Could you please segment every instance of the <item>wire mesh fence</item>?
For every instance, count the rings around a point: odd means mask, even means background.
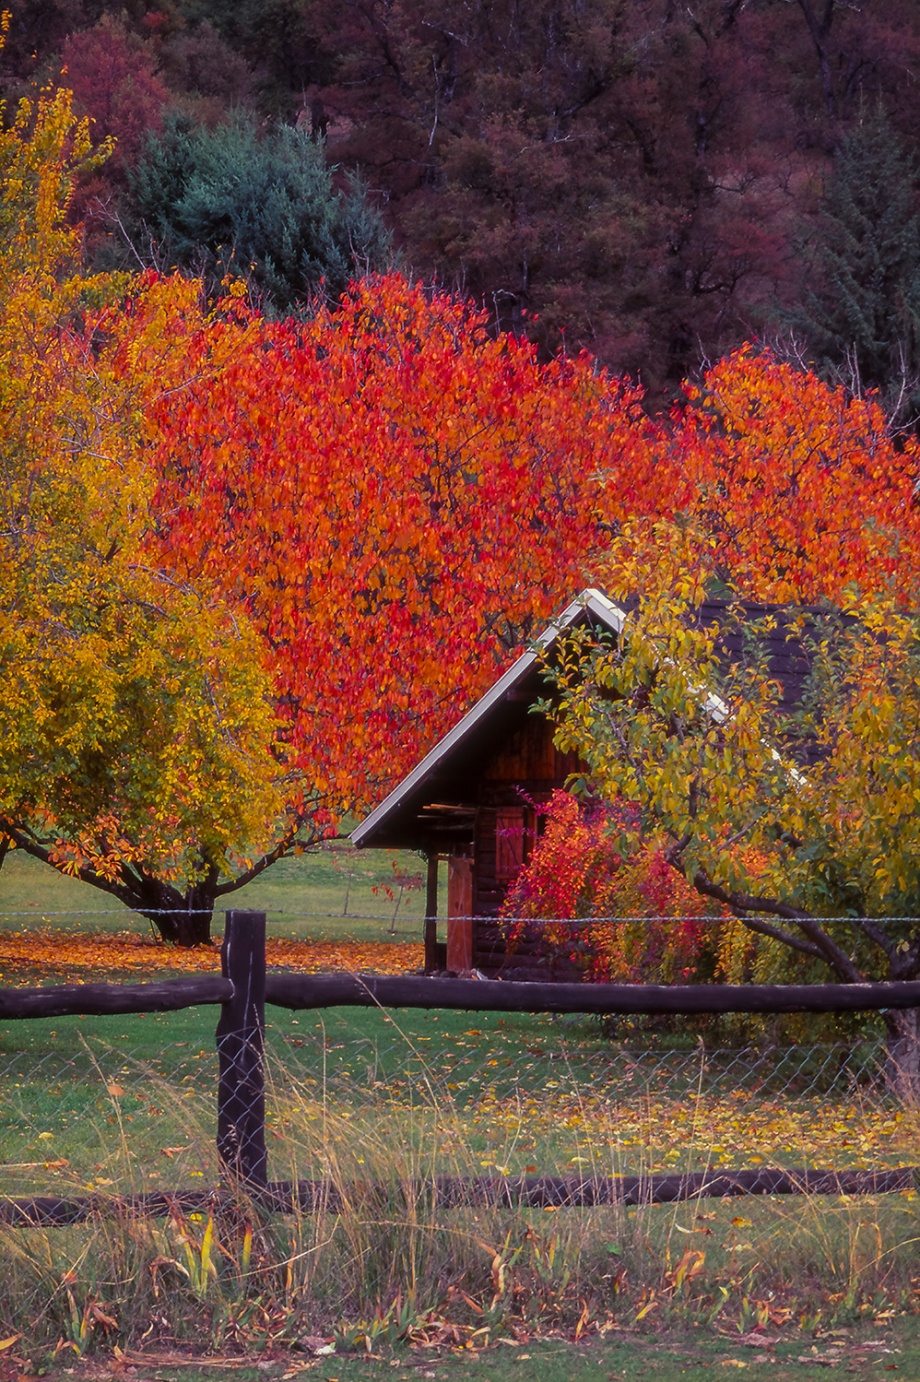
[[[834,1164],[864,1168],[904,1165],[917,1159],[917,1120],[888,1094],[881,1048],[834,1045],[782,1048],[635,1047],[608,1043],[590,1023],[517,1017],[445,1031],[445,1018],[422,1020],[388,1041],[385,1027],[355,1043],[327,1028],[287,1053],[275,1041],[268,1049],[273,1108],[296,1130],[307,1107],[322,1119],[334,1110],[340,1129],[375,1137],[386,1127],[425,1147],[425,1171],[441,1171],[462,1152],[475,1169],[492,1167],[504,1174],[589,1169],[598,1174],[634,1174],[714,1163],[733,1166]]]
[[[610,1040],[589,1020],[543,1016],[330,1011],[293,1016],[269,1007],[266,1035],[266,1126],[270,1178],[329,1176],[564,1173],[629,1174],[714,1167],[805,1166],[876,1169],[916,1164],[920,1157],[917,1117],[891,1097],[885,1079],[885,1052],[876,1041],[791,1046],[707,1046],[704,1041],[639,1046]],[[213,1009],[127,1018],[25,1022],[0,1034],[0,1195],[11,1196],[107,1189],[114,1195],[217,1184],[220,1171],[215,1143],[218,1069]]]
[[[828,1167],[880,1170],[920,1163],[920,1120],[892,1093],[881,1019],[856,1017],[800,1024],[801,1041],[790,1041],[790,1024],[757,1018],[633,1020],[518,1013],[331,1008],[295,1014],[269,1005],[265,1038],[265,1125],[269,1178],[459,1175],[628,1175],[713,1168]],[[0,1197],[108,1190],[117,1195],[215,1185],[219,1182],[217,1007],[99,1018],[58,1018],[0,1024]],[[113,973],[136,979],[160,978],[160,965],[142,968],[154,946],[146,933],[119,951],[109,937],[77,954],[71,940],[56,947],[15,932],[2,955],[12,969],[0,984],[94,980],[108,957]],[[268,935],[268,964],[298,970],[368,968],[369,948],[340,946],[307,955]],[[374,959],[392,972],[420,968],[421,946],[396,943]],[[216,948],[204,955],[171,954],[184,968],[209,969],[220,961]],[[899,939],[917,928],[913,918],[888,918],[885,933]],[[564,925],[574,934],[598,921],[540,923],[547,934]],[[841,938],[858,920],[834,923]],[[496,992],[502,983],[471,985]]]

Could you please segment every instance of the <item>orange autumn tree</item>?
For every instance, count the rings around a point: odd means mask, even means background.
[[[110,351],[118,351],[117,323],[104,312],[91,316],[90,333],[61,330],[41,357],[40,383],[30,369],[22,429],[12,432],[12,406],[3,409],[8,428],[2,463],[6,531],[0,535],[0,562],[5,600],[0,619],[4,692],[0,699],[0,734],[4,748],[0,781],[0,832],[21,849],[105,890],[151,917],[169,940],[186,940],[198,914],[197,890],[211,867],[269,839],[272,818],[282,809],[281,769],[272,752],[277,723],[261,646],[250,626],[205,582],[193,585],[149,561],[155,487],[132,419],[140,397],[112,379]],[[136,296],[130,347],[140,355],[148,344],[164,378],[169,369],[159,325],[190,304],[186,285],[169,284]],[[27,361],[22,349],[15,360],[20,383]],[[11,403],[8,374],[0,384],[3,402]]]
[[[679,526],[621,525],[616,543],[617,571],[595,576],[608,592],[640,605],[647,620],[662,603],[669,616],[654,632],[661,655],[697,663],[699,634],[681,626],[696,602],[715,594],[757,601],[889,609],[893,620],[917,610],[920,569],[920,452],[914,439],[893,438],[882,410],[872,401],[854,399],[808,374],[746,347],[712,367],[699,386],[686,386],[687,405],[655,427],[659,471],[671,475],[660,490],[673,506],[660,508],[661,520],[677,514]],[[642,748],[649,767],[636,786],[667,810],[635,812],[625,859],[613,846],[624,835],[611,819],[599,827],[600,816],[623,806],[589,799],[590,822],[569,823],[573,852],[565,867],[554,854],[552,820],[508,906],[526,916],[560,916],[604,912],[680,915],[728,907],[725,893],[693,895],[694,868],[672,869],[674,895],[653,906],[638,876],[653,858],[659,879],[675,839],[667,839],[650,855],[650,843],[672,819],[686,783],[660,776],[673,751],[666,717]],[[902,795],[891,789],[888,802],[864,829],[860,847],[869,859],[876,857],[879,839],[893,839]],[[894,849],[902,870],[887,892],[865,892],[861,907],[916,907],[903,851]],[[883,732],[867,712],[865,738],[850,735],[846,782],[859,779],[858,758],[863,751],[871,780],[872,738]],[[747,894],[763,892],[764,854],[738,845],[724,854],[744,861]],[[587,747],[608,722],[595,696],[589,700],[579,738]],[[618,944],[613,964],[619,973],[627,950],[635,956],[634,976],[649,975],[640,946]],[[578,867],[588,870],[577,901],[559,894]],[[742,772],[758,783],[758,765],[732,763],[714,772]],[[737,944],[723,946],[725,964],[750,949],[733,929]],[[732,817],[729,791],[712,827],[717,832]],[[586,664],[579,663],[562,699],[567,706]],[[701,686],[720,675],[714,664],[697,670]],[[892,963],[901,976],[913,951],[908,945]],[[634,880],[631,902],[616,882],[629,874]],[[838,974],[854,975],[840,953],[832,960]],[[885,717],[893,702],[873,684]],[[781,965],[767,946],[757,963]],[[591,774],[596,790],[610,790],[610,781]],[[838,686],[834,714],[848,714]],[[649,923],[645,940],[653,951],[656,923]],[[851,652],[854,667],[866,653],[861,645]],[[683,923],[666,930],[675,943]],[[640,691],[644,672],[631,664]],[[764,725],[774,709],[760,705]],[[867,611],[869,626],[881,617]],[[891,742],[905,746],[901,732]],[[625,944],[629,931],[617,928]]]
[[[305,322],[266,323],[230,299],[204,317],[193,285],[150,277],[79,286],[66,312],[53,307],[33,353],[7,349],[8,406],[23,425],[30,471],[8,446],[8,476],[18,476],[59,571],[78,570],[88,533],[92,585],[29,578],[30,598],[49,588],[59,601],[17,625],[18,649],[49,648],[41,667],[61,671],[9,699],[8,745],[33,722],[46,732],[6,760],[31,764],[30,790],[12,778],[3,802],[8,836],[33,853],[116,895],[184,943],[207,939],[212,906],[289,851],[311,845],[346,810],[363,805],[396,778],[492,679],[501,661],[583,583],[610,531],[635,514],[721,509],[726,552],[731,552],[733,486],[760,467],[780,518],[802,470],[826,453],[816,444],[799,457],[803,421],[788,422],[788,397],[831,401],[838,430],[816,432],[848,459],[840,474],[876,487],[871,530],[888,538],[885,466],[904,488],[891,442],[813,383],[791,380],[769,392],[770,362],[739,359],[725,367],[720,420],[709,425],[703,404],[668,424],[652,424],[639,412],[637,394],[579,359],[540,366],[526,343],[490,337],[482,314],[392,276],[354,286],[342,305]],[[56,231],[61,229],[73,169],[59,157],[46,199]],[[737,476],[724,441],[730,418],[737,438],[753,437],[745,476]],[[81,725],[94,705],[102,718],[89,735],[70,734],[61,706]],[[55,660],[50,629],[66,630],[61,644],[80,661]],[[44,270],[43,291],[57,292],[63,269]],[[832,546],[826,533],[813,558],[823,560]]]
[[[715,628],[697,618],[719,550],[716,544],[672,525],[636,523],[615,547],[607,578],[615,598],[634,600],[622,637],[604,642],[576,633],[566,639],[550,672],[559,748],[578,754],[591,793],[617,811],[616,850],[631,861],[651,838],[662,840],[664,861],[685,884],[738,919],[731,942],[737,952],[741,927],[757,940],[758,977],[853,983],[920,978],[920,636],[920,615],[886,593],[864,594],[853,588],[836,604],[805,610],[790,626],[810,668],[802,703],[789,706],[762,647],[778,629],[775,616],[736,599]],[[920,1024],[916,1008],[884,1012],[892,1084],[903,1096],[920,1101]],[[751,642],[742,659],[727,666],[719,651],[720,633],[733,618]]]
[[[884,412],[874,400],[851,398],[843,388],[828,386],[811,373],[774,360],[769,353],[743,347],[708,370],[700,385],[686,387],[687,402],[659,432],[660,464],[672,472],[671,504],[658,509],[662,519],[681,513],[715,543],[714,574],[732,585],[748,599],[805,604],[825,599],[838,602],[850,586],[867,593],[891,592],[901,604],[916,605],[920,597],[920,445],[915,437],[893,436]]]
[[[645,503],[653,478],[636,394],[578,360],[540,366],[529,344],[488,335],[485,314],[393,275],[355,285],[343,303],[304,322],[272,322],[218,313],[187,353],[190,384],[150,413],[161,520],[155,555],[187,583],[213,583],[260,633],[281,725],[274,750],[289,772],[287,791],[272,847],[213,884],[213,898],[223,897],[308,838],[321,800],[330,820],[369,803],[486,688],[505,659],[578,587],[601,542],[611,492],[625,515]],[[211,363],[216,351],[227,361],[215,378]]]

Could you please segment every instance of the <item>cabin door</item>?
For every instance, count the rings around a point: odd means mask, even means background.
[[[448,858],[448,908],[446,968],[455,973],[467,973],[472,965],[473,923],[472,918],[472,857],[451,854]]]

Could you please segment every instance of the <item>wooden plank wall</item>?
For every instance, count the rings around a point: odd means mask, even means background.
[[[480,783],[480,805],[476,820],[471,904],[477,920],[473,926],[471,965],[489,975],[503,973],[506,977],[579,981],[583,971],[555,946],[546,944],[542,928],[536,924],[507,947],[507,926],[488,920],[497,917],[512,879],[508,860],[517,849],[525,863],[533,849],[539,829],[538,806],[547,801],[579,767],[574,755],[560,753],[553,741],[553,726],[542,717],[533,716],[486,766]]]

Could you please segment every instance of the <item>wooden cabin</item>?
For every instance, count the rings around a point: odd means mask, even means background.
[[[465,974],[474,968],[491,977],[576,980],[583,972],[556,948],[543,945],[536,926],[508,947],[505,927],[495,922],[507,892],[533,848],[541,827],[538,808],[579,769],[577,759],[556,749],[552,724],[531,708],[547,694],[539,657],[565,632],[583,624],[619,637],[628,613],[597,590],[588,589],[559,615],[538,639],[535,650],[524,653],[420,763],[351,834],[357,847],[407,848],[424,852],[428,859],[428,896],[426,910],[426,970]],[[786,632],[779,627],[770,650],[771,669],[783,685],[784,697],[791,705],[798,700],[806,668],[800,645],[790,646]],[[447,916],[440,921],[446,938],[438,942],[438,880],[441,868],[447,871]],[[721,650],[728,661],[742,656],[742,640],[737,632],[725,635]],[[718,622],[721,606],[712,603],[698,612],[704,623]]]
[[[546,692],[537,651],[526,652],[351,835],[358,847],[406,848],[423,851],[429,860],[425,968],[464,974],[475,968],[491,976],[580,978],[573,965],[542,951],[537,938],[525,938],[509,951],[496,920],[508,888],[531,853],[540,827],[537,809],[578,767],[575,758],[555,748],[551,723],[530,709]],[[624,613],[597,591],[588,590],[562,613],[538,639],[538,648],[548,649],[562,632],[587,621],[618,635]],[[438,873],[447,868],[447,912],[444,941],[436,948]]]

